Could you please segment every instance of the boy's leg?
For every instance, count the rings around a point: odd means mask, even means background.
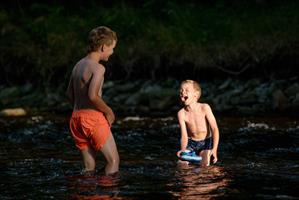
[[[209,166],[210,164],[210,155],[209,157],[210,153],[211,150],[203,150],[200,152],[200,156],[202,157],[201,165],[202,167]]]
[[[95,165],[96,165],[95,161],[96,155],[94,150],[90,147],[86,148],[88,149],[81,150],[81,152],[83,160],[84,165],[85,169],[84,167],[84,172],[93,171],[95,170]]]
[[[119,155],[118,153],[116,144],[113,136],[112,133],[111,133],[105,144],[101,150],[101,151],[106,159],[107,160],[107,164],[105,168],[105,171],[106,175],[111,174],[112,174],[119,171]]]

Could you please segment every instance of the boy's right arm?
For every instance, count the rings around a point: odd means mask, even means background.
[[[98,110],[104,113],[110,125],[111,126],[115,119],[115,116],[112,110],[104,101],[98,94],[98,91],[99,93],[101,83],[104,77],[104,68],[99,68],[98,70],[93,73],[91,80],[89,85],[88,96],[90,100]]]
[[[184,118],[184,113],[181,111],[179,111],[178,114],[178,119],[180,127],[181,137],[180,144],[181,142],[181,147],[180,151],[177,152],[177,156],[180,157],[180,153],[185,151],[187,146],[188,141],[188,137],[186,125]]]
[[[111,108],[106,104],[102,98],[98,96],[98,97],[93,100],[92,101],[97,108],[99,110],[104,113],[108,122],[110,126],[114,123],[115,119],[115,116]]]

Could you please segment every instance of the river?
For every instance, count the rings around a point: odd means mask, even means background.
[[[115,179],[109,179],[101,174],[105,163],[101,154],[97,155],[97,175],[93,177],[83,177],[79,175],[82,168],[81,158],[69,133],[67,116],[57,115],[45,115],[43,116],[32,116],[17,118],[0,118],[0,137],[1,141],[0,150],[0,199],[6,200],[11,199],[185,199],[299,199],[299,119],[292,117],[240,117],[222,116],[217,119],[220,131],[220,140],[217,163],[206,168],[202,168],[196,165],[181,165],[177,163],[176,152],[179,148],[179,129],[176,119],[172,117],[156,118],[129,117],[118,119],[112,129],[118,148],[121,160],[119,177]]]

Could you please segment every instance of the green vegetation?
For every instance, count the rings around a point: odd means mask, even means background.
[[[273,75],[279,71],[279,75],[292,76],[299,59],[299,37],[299,2],[293,1],[252,1],[211,1],[189,1],[164,1],[153,0],[136,3],[129,1],[115,1],[111,3],[104,1],[92,1],[88,3],[77,1],[70,4],[47,3],[49,4],[31,3],[26,5],[19,2],[14,6],[5,5],[1,6],[0,13],[1,34],[0,43],[0,71],[1,85],[22,85],[29,83],[38,88],[54,88],[63,91],[66,86],[70,72],[73,66],[85,53],[85,44],[88,32],[93,28],[100,25],[105,25],[110,27],[118,33],[119,41],[115,54],[107,64],[109,68],[107,76],[111,79],[117,80],[141,78],[158,79],[169,77],[182,78],[188,77],[201,78],[208,74],[213,74],[219,76],[229,76],[233,75],[239,77]]]

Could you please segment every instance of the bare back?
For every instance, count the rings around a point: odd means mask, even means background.
[[[102,87],[103,85],[105,68],[100,64],[95,61],[85,57],[85,58],[81,59],[75,66],[72,73],[72,82],[74,98],[74,110],[85,109],[96,109],[95,105],[90,101],[89,94],[90,90],[96,89],[99,92],[97,92],[100,97],[102,96]]]

